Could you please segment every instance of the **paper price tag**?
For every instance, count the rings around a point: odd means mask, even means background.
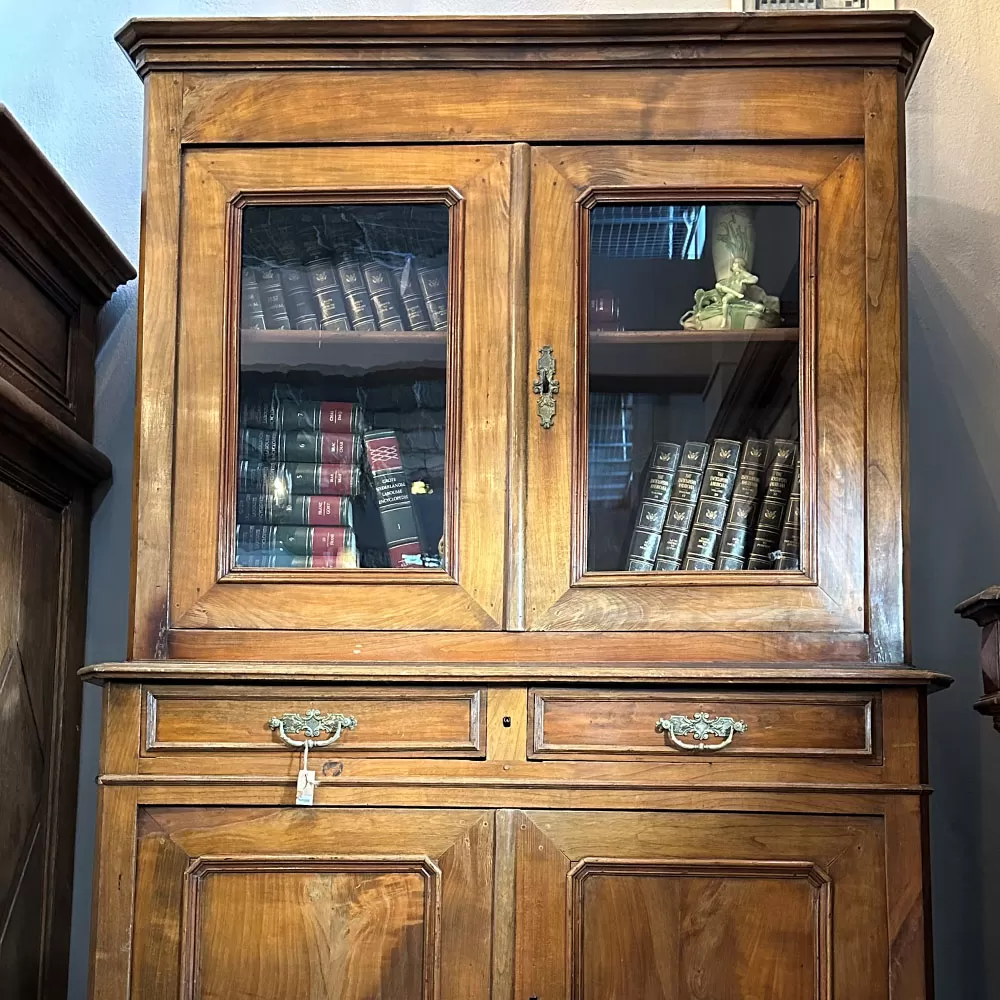
[[[295,801],[296,805],[307,806],[313,805],[316,785],[316,772],[312,770],[303,769],[298,772],[296,791],[296,797]]]

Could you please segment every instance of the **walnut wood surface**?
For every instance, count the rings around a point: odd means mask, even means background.
[[[95,314],[117,285],[133,276],[132,268],[5,109],[0,105],[0,774],[0,981],[5,997],[64,996],[67,980],[77,782],[80,687],[76,672],[83,660],[89,539],[90,489],[110,476],[110,463],[91,443]]]
[[[147,138],[144,195],[132,662],[89,667],[84,676],[105,683],[92,994],[97,1000],[312,996],[529,1000],[768,998],[775,1000],[924,1000],[927,993],[925,696],[949,679],[905,666],[906,483],[903,96],[931,33],[918,15],[869,13],[480,19],[244,19],[130,22],[118,37],[146,81]],[[597,200],[693,198],[797,201],[802,210],[801,365],[804,536],[802,573],[736,576],[583,573],[587,360],[582,332],[582,211]],[[231,565],[238,213],[246,203],[439,197],[453,212],[447,572],[235,571]],[[299,758],[263,728],[270,715],[313,707],[356,714],[359,727],[309,758],[318,775],[314,808],[293,807]],[[654,726],[660,716],[701,711],[744,719],[750,728],[718,753],[677,750]],[[530,386],[539,347],[554,346],[561,387],[554,429],[540,430]]]

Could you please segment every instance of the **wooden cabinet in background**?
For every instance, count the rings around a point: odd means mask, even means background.
[[[91,445],[96,313],[119,285],[134,276],[133,269],[9,113],[0,104],[0,979],[4,996],[27,999],[66,995],[79,751],[80,683],[75,673],[83,663],[91,489],[110,477],[110,462]]]
[[[928,995],[925,696],[948,680],[911,667],[904,614],[906,542],[903,99],[931,33],[917,14],[780,14],[581,18],[133,21],[118,36],[146,83],[147,117],[133,616],[130,660],[87,669],[106,688],[92,974],[95,1000],[332,996],[361,1000],[667,1000],[718,998],[920,1000]]]

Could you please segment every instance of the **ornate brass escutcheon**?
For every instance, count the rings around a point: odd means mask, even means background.
[[[556,402],[555,397],[559,392],[560,385],[556,376],[556,362],[550,345],[543,345],[539,351],[539,358],[536,364],[537,377],[532,384],[533,393],[539,396],[537,403],[537,412],[543,429],[552,428],[556,411]]]
[[[316,782],[316,773],[308,768],[309,750],[327,746],[337,741],[344,730],[353,730],[358,725],[355,717],[335,713],[324,715],[317,709],[309,709],[304,714],[287,713],[279,717],[272,717],[268,723],[270,729],[277,732],[281,740],[287,745],[303,752],[302,766],[298,774],[296,789],[296,805],[313,805]],[[305,739],[296,739],[290,734],[303,734]],[[331,734],[325,739],[318,739],[325,732]]]
[[[731,743],[735,734],[747,732],[749,726],[743,721],[724,716],[710,719],[708,712],[696,712],[693,718],[682,716],[673,716],[669,718],[661,718],[656,724],[656,731],[667,734],[671,742],[680,749],[700,751],[714,751],[723,749]],[[700,742],[688,743],[680,739],[681,736],[689,736]],[[720,738],[722,742],[709,744],[705,742],[712,737]]]

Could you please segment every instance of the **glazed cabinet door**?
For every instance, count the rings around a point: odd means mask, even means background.
[[[707,812],[533,812],[516,813],[516,996],[552,1000],[703,1000],[887,1000],[889,988],[883,829],[879,818]]]
[[[142,1000],[231,1000],[236,996],[273,1000],[334,996],[340,1000],[485,1000],[489,997],[493,818],[473,810],[277,809],[225,807],[146,807],[139,812],[131,998]]]
[[[525,614],[530,629],[843,633],[864,637],[870,610],[865,588],[866,528],[866,408],[865,163],[859,146],[647,146],[533,148],[531,166],[530,265],[528,378],[533,381],[527,436]]]
[[[509,380],[509,147],[474,146],[187,150],[180,164],[183,184],[169,620],[172,629],[497,629],[502,620],[506,489],[507,395]],[[163,572],[161,566],[141,565],[141,574]]]

